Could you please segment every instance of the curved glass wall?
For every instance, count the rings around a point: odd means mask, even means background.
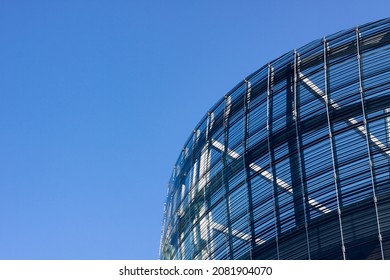
[[[288,53],[264,66],[241,82],[218,102],[199,123],[183,148],[170,179],[164,217],[160,254],[161,259],[390,259],[390,18],[331,35]]]

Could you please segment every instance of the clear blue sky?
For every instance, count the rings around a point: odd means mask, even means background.
[[[0,259],[157,259],[167,184],[174,164],[184,143],[194,127],[211,106],[241,80],[261,66],[290,50],[337,31],[389,16],[390,4],[389,0],[351,1],[256,1],[252,0],[230,1],[178,1],[84,0],[57,1],[49,0],[0,0]]]

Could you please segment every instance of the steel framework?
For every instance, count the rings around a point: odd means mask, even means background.
[[[164,217],[160,253],[161,259],[390,259],[390,19],[385,19],[325,37],[286,54],[264,66],[241,82],[218,102],[199,123],[183,148],[170,179]]]

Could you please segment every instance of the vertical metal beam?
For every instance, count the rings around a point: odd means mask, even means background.
[[[267,141],[269,157],[269,164],[271,169],[272,177],[272,184],[273,188],[272,192],[274,221],[275,223],[275,239],[277,259],[280,260],[279,245],[279,235],[281,234],[280,217],[277,178],[276,174],[274,150],[271,146],[271,140],[270,140],[272,132],[272,127],[273,121],[272,123],[273,113],[273,97],[272,99],[273,91],[274,74],[273,67],[268,63],[267,94],[267,121],[266,125],[267,133]]]
[[[210,171],[211,149],[211,141],[210,132],[212,125],[213,119],[212,121],[212,116],[213,116],[211,112],[208,112],[206,131],[206,138],[207,156],[208,168],[206,171],[208,174],[206,183],[206,187],[204,189],[204,201],[206,209],[206,210],[209,214],[205,215],[206,218],[207,216],[207,239],[206,243],[207,249],[207,259],[212,259],[212,252],[211,248],[213,247],[213,239],[211,235],[211,230],[212,230],[211,226],[212,224],[211,205],[210,196],[212,195],[208,192],[210,192],[209,183],[210,176],[209,175]]]
[[[288,65],[287,73],[285,79],[287,80],[286,89],[286,128],[288,149],[289,155],[288,154],[290,169],[294,211],[295,219],[296,226],[300,226],[304,224],[304,214],[302,200],[302,177],[300,173],[299,152],[297,145],[298,144],[297,137],[297,133],[295,125],[296,120],[295,101],[295,94],[294,69],[291,71],[291,67],[295,68],[295,61],[293,66]]]
[[[388,148],[390,145],[390,108],[386,108],[384,111],[385,115],[387,116],[385,120],[386,128],[386,138],[387,142],[386,144]]]
[[[229,131],[229,120],[231,108],[231,97],[226,95],[225,97],[224,120],[224,150],[222,155],[223,167],[223,183],[225,190],[224,196],[226,205],[227,224],[227,228],[228,232],[226,237],[228,246],[228,255],[230,259],[234,259],[234,255],[232,239],[232,225],[231,221],[230,200],[229,189],[228,176],[226,173],[228,169],[227,166],[228,144],[229,139],[228,135]]]
[[[294,80],[294,85],[293,90],[294,98],[293,117],[295,125],[295,129],[296,143],[298,165],[300,180],[301,201],[303,209],[304,224],[305,228],[306,236],[307,249],[308,259],[311,259],[310,250],[310,245],[308,229],[308,218],[307,211],[306,207],[308,203],[307,196],[307,191],[305,185],[304,175],[303,173],[304,167],[303,158],[301,155],[301,145],[302,141],[301,136],[299,132],[299,101],[298,82],[299,76],[298,72],[299,64],[299,59],[297,51],[295,49],[294,54],[294,74],[293,72]]]
[[[305,220],[306,226],[308,221],[311,219],[310,216],[309,205],[311,200],[308,196],[307,182],[304,152],[302,148],[303,144],[302,136],[300,132],[299,128],[300,96],[300,91],[298,85],[300,81],[300,57],[299,55],[295,50],[296,54],[296,63],[294,76],[295,90],[294,88],[295,96],[294,101],[295,105],[295,109],[294,109],[296,113],[295,120],[296,133],[298,152],[299,164],[302,188],[303,196],[303,200]]]
[[[191,188],[189,188],[191,199],[190,204],[188,208],[189,216],[190,218],[193,217],[193,220],[191,220],[191,227],[195,225],[195,221],[196,219],[195,215],[191,215],[193,211],[197,214],[194,210],[194,202],[196,195],[198,186],[199,178],[199,165],[200,165],[196,156],[195,155],[194,151],[197,144],[197,132],[196,128],[193,132],[192,143],[192,147],[191,160],[193,168],[192,179],[192,183]],[[190,230],[189,236],[186,238],[190,238],[192,244],[195,244],[195,237],[192,231]],[[195,246],[190,246],[192,247],[188,250],[192,253],[189,256],[190,259],[194,258]]]
[[[367,116],[365,111],[364,96],[363,84],[362,75],[362,67],[360,49],[360,32],[358,26],[356,29],[356,37],[357,55],[358,69],[359,83],[359,87],[360,97],[363,115],[363,123],[365,130],[366,141],[368,156],[370,173],[374,204],[376,215],[378,234],[378,239],[380,244],[381,254],[382,259],[384,259],[384,254],[382,241],[382,237],[380,223],[378,209],[376,192],[374,174],[373,169],[373,165],[371,148],[369,140],[369,130],[367,120]]]
[[[197,140],[196,141],[197,136],[196,138],[197,131],[193,129],[192,144],[191,161],[193,168],[192,174],[191,175],[192,179],[191,186],[189,189],[189,193],[191,198],[191,202],[193,202],[193,198],[194,199],[197,187],[197,183],[199,179],[199,164],[197,158],[195,158],[194,153],[195,148]]]
[[[250,163],[248,159],[248,144],[249,122],[250,103],[251,95],[251,85],[250,81],[245,80],[247,87],[246,93],[244,96],[244,116],[243,147],[244,145],[243,160],[244,166],[246,173],[246,181],[248,201],[249,228],[250,231],[251,241],[250,259],[252,259],[252,253],[256,246],[256,239],[254,226],[253,203],[252,186],[250,178]]]
[[[384,114],[386,115],[385,122],[386,144],[387,149],[389,146],[390,148],[390,108],[386,108],[385,110],[384,108]],[[390,159],[388,159],[388,173],[390,176]]]
[[[323,43],[324,69],[324,75],[325,93],[324,91],[327,119],[328,129],[330,145],[331,149],[331,154],[333,170],[333,174],[335,187],[335,191],[337,207],[339,224],[340,230],[341,242],[343,258],[345,261],[346,257],[345,246],[344,239],[342,221],[341,208],[342,203],[341,198],[342,197],[339,179],[339,174],[337,164],[337,158],[335,142],[333,134],[333,126],[331,122],[330,113],[331,104],[330,100],[329,85],[328,54],[328,44],[324,36]]]

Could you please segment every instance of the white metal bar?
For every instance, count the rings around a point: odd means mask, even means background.
[[[234,229],[232,229],[231,232],[232,236],[236,237],[243,240],[250,242],[251,240],[251,235],[249,234],[244,233]],[[213,222],[212,224],[212,228],[221,232],[226,233],[224,234],[229,234],[228,229],[228,227],[226,227],[220,224]],[[264,243],[265,241],[259,238],[256,238],[255,241],[257,245],[260,245]]]
[[[301,73],[300,72],[299,76],[302,81],[317,94],[326,102],[327,102],[327,97],[325,93],[309,79],[303,74]],[[370,133],[368,136],[370,141],[375,145],[383,152],[388,156],[390,156],[390,150],[388,149],[387,149],[386,145],[382,143],[379,139],[372,134]],[[337,104],[334,100],[330,99],[329,100],[329,105],[335,109],[339,109],[341,108],[339,104]],[[367,133],[366,129],[365,129],[364,125],[360,125],[356,127],[358,131],[362,133],[364,137]],[[355,125],[359,122],[354,118],[350,118],[349,117],[348,122],[353,125]]]
[[[252,170],[261,175],[265,178],[271,181],[273,181],[273,176],[271,173],[257,165],[253,163],[252,162],[249,166]],[[310,204],[314,207],[320,211],[324,213],[328,213],[332,211],[325,206],[313,199],[309,198],[308,199]],[[281,179],[277,178],[276,177],[276,181],[277,185],[288,192],[292,194],[293,191],[291,186],[286,182]],[[225,148],[223,144],[215,140],[212,140],[212,146],[219,150],[219,151],[224,152]],[[227,154],[234,159],[236,159],[240,157],[240,155],[234,151],[230,149],[227,149]]]

